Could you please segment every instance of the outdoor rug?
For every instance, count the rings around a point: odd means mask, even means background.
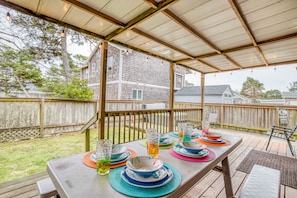
[[[265,152],[255,150],[251,150],[245,158],[237,168],[238,171],[241,171],[249,174],[254,164],[256,164],[279,170],[281,171],[281,184],[297,189],[297,159],[284,156],[280,156],[275,154],[272,154]]]

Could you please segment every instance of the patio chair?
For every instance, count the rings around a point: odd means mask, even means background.
[[[280,126],[273,126],[270,133],[268,143],[266,147],[266,151],[267,150],[271,140],[272,136],[279,137],[285,139],[287,142],[291,152],[294,157],[293,149],[290,140],[291,142],[291,137],[292,137],[297,128],[297,123],[293,128],[289,128]]]

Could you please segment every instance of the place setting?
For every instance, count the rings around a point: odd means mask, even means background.
[[[176,140],[169,135],[167,134],[160,134],[159,143],[159,149],[166,149],[171,148],[177,144],[177,140]],[[147,139],[141,139],[143,140],[139,140],[139,143],[144,146],[147,146]]]
[[[112,187],[117,191],[121,193],[129,196],[138,197],[158,197],[163,196],[172,192],[180,185],[181,181],[181,175],[178,170],[171,165],[162,161],[159,157],[159,148],[158,144],[160,140],[160,134],[157,130],[153,129],[147,129],[146,133],[147,137],[147,155],[143,156],[138,156],[131,158],[127,160],[124,167],[114,169],[110,172],[109,177],[109,182]],[[164,136],[164,141],[166,139]]]
[[[121,144],[113,145],[110,140],[100,140],[101,141],[105,141],[105,147],[107,147],[111,145],[109,144],[112,144],[111,147],[109,163],[111,169],[114,168],[122,166],[125,166],[127,160],[133,157],[137,156],[137,153],[133,150],[122,145]],[[99,142],[97,142],[97,147],[96,151],[89,152],[85,155],[83,159],[83,163],[88,166],[94,168],[96,168],[96,162],[98,158],[98,156],[96,156],[99,149],[98,147]],[[104,160],[107,160],[108,157],[105,156]],[[109,149],[105,148],[105,151],[109,151],[107,150]],[[110,142],[108,143],[106,143],[106,141]]]
[[[203,132],[201,137],[200,137],[194,140],[196,141],[209,146],[225,146],[230,145],[230,141],[227,140],[222,137],[222,134],[214,132],[212,132],[206,131],[208,132]]]
[[[169,151],[170,154],[175,157],[186,161],[197,162],[207,162],[213,160],[215,157],[215,153],[208,148],[207,147],[206,145],[195,141],[190,141],[188,142],[182,142],[176,145],[172,148]]]
[[[189,139],[194,139],[200,137],[200,134],[198,130],[193,128],[195,127],[191,124],[186,123],[182,122],[179,122],[177,125],[177,130],[173,132],[168,133],[173,137],[178,138],[180,140],[183,136],[183,135],[186,130],[190,131],[187,133],[190,133]]]

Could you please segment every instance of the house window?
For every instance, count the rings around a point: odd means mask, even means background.
[[[179,88],[183,87],[183,75],[179,74],[175,74],[175,88]]]
[[[92,72],[96,71],[96,63],[92,63],[92,67],[91,68]]]
[[[135,100],[142,100],[143,98],[143,91],[139,89],[135,89],[134,91],[133,89],[133,94],[132,99]]]

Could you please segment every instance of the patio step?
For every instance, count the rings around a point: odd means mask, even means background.
[[[47,173],[48,172],[42,172],[40,173],[28,176],[18,179],[3,183],[0,184],[0,197],[3,198],[23,198],[27,197],[34,198],[39,198],[36,182],[39,180],[49,177]]]

